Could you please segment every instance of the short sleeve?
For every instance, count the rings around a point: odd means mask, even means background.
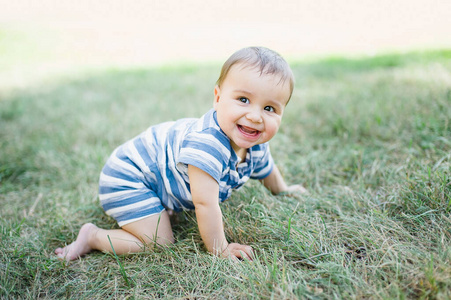
[[[187,135],[181,144],[179,156],[176,162],[179,170],[187,173],[187,166],[192,165],[202,170],[214,178],[219,183],[223,172],[227,167],[230,156],[230,149],[226,145],[230,145],[226,137],[219,136],[211,129],[207,129],[201,132],[193,132]]]
[[[260,180],[265,178],[270,175],[274,167],[274,163],[269,147],[269,143],[259,145],[259,148],[253,151],[254,169],[252,173],[250,178]]]

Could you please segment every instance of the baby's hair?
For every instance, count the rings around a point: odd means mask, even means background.
[[[232,54],[222,67],[221,72],[216,84],[220,87],[227,76],[231,67],[236,64],[242,64],[246,67],[253,67],[258,69],[261,74],[272,74],[280,76],[280,81],[282,84],[287,80],[289,80],[290,94],[290,99],[292,94],[294,86],[294,75],[288,63],[276,52],[264,47],[247,47],[239,50]]]

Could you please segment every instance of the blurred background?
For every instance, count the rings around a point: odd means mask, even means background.
[[[360,0],[270,1],[266,0],[222,1],[190,0],[186,1],[162,0],[99,0],[95,1],[43,0],[37,1],[11,0],[0,0],[0,86],[19,86],[36,79],[83,69],[110,66],[143,66],[173,64],[188,62],[222,62],[237,49],[252,45],[262,45],[274,49],[290,60],[329,55],[372,55],[384,52],[446,48],[451,47],[451,1],[443,0]]]

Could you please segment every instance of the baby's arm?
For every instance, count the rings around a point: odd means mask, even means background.
[[[274,194],[278,194],[283,192],[288,193],[305,193],[306,189],[300,185],[294,185],[288,186],[285,182],[279,170],[276,165],[275,165],[271,173],[267,177],[262,180],[261,181],[267,189],[268,189]]]
[[[198,168],[188,164],[188,174],[190,182],[190,187],[195,207],[196,216],[200,233],[208,251],[218,256],[225,257],[230,257],[234,259],[244,258],[247,259],[253,259],[252,247],[235,243],[228,243],[225,237],[223,225],[222,214],[219,204],[219,184],[210,175]]]

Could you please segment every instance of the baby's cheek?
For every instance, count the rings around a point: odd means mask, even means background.
[[[271,124],[271,126],[267,126],[266,131],[266,132],[268,139],[271,139],[277,132],[279,128],[280,127],[276,125],[278,124]]]

